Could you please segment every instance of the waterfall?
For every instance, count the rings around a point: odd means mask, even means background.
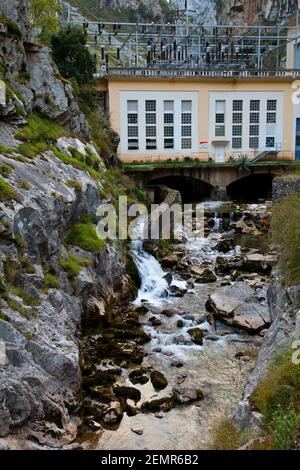
[[[166,297],[168,290],[168,284],[164,277],[166,274],[155,257],[145,251],[143,245],[143,241],[141,235],[144,230],[145,221],[140,220],[138,225],[136,227],[136,231],[137,239],[131,241],[131,254],[135,264],[139,272],[141,280],[141,286],[139,290],[138,296],[135,302],[138,304],[145,300],[152,304],[158,304],[161,298]]]

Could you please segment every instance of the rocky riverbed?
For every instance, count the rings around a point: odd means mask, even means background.
[[[158,262],[153,256],[145,252],[140,241],[132,243],[132,255],[140,273],[141,283],[138,297],[133,304],[114,311],[98,331],[93,331],[86,337],[83,358],[85,396],[83,403],[84,414],[80,440],[90,440],[95,449],[204,449],[209,447],[213,428],[218,420],[232,413],[241,400],[249,377],[254,368],[258,352],[271,321],[267,300],[268,277],[277,257],[265,241],[271,209],[269,205],[234,207],[227,205],[216,208],[208,203],[206,211],[206,239],[186,240],[182,244],[173,246],[173,253]],[[224,219],[229,221],[225,231]]]

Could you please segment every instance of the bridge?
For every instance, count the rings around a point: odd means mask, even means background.
[[[166,185],[181,192],[183,202],[188,202],[199,201],[207,198],[240,200],[251,201],[259,199],[266,199],[271,196],[272,188],[272,182],[275,177],[294,172],[296,162],[290,161],[269,161],[267,162],[254,162],[246,163],[244,166],[234,162],[220,164],[216,163],[202,162],[166,162],[146,164],[137,163],[135,164],[123,164],[124,171],[129,175],[134,175],[135,180],[139,182],[141,188],[155,188],[155,186]]]

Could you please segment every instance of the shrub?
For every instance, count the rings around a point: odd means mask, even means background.
[[[292,363],[292,355],[291,351],[284,351],[277,356],[272,363],[266,376],[257,386],[250,397],[250,402],[257,410],[263,414],[265,428],[270,433],[271,439],[271,447],[280,449],[291,445],[292,441],[297,437],[298,429],[300,426],[300,419],[299,415],[300,409],[300,366]],[[297,422],[295,415],[299,416]]]
[[[7,26],[8,33],[13,36],[14,36],[18,39],[20,39],[22,36],[20,29],[17,24],[12,20],[4,15],[5,14],[0,13],[0,23],[1,23]]]
[[[0,202],[8,201],[10,200],[14,200],[19,201],[19,196],[17,193],[4,179],[0,178]]]
[[[274,243],[279,245],[281,255],[280,258],[280,266],[284,284],[287,286],[296,285],[300,284],[300,266],[299,262],[300,256],[300,193],[294,193],[279,203],[273,206],[272,231]]]
[[[86,251],[94,253],[99,253],[103,249],[105,242],[98,238],[95,227],[90,223],[84,223],[81,221],[76,224],[71,228],[66,237],[66,244],[73,246],[77,246],[81,248]]]

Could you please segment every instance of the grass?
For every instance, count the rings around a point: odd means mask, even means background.
[[[18,152],[27,157],[32,159],[49,148],[51,144],[57,141],[59,138],[69,134],[62,127],[34,112],[28,119],[28,123],[15,135],[17,139],[23,142],[18,148]]]
[[[73,179],[71,179],[66,182],[66,183],[68,187],[72,188],[77,192],[82,192],[82,187],[81,183],[77,180]]]
[[[57,289],[59,288],[60,284],[58,277],[54,274],[48,273],[45,276],[45,284],[44,284],[46,289],[50,288]]]
[[[14,21],[4,15],[5,14],[0,13],[0,23],[1,23],[7,26],[8,33],[13,36],[17,38],[17,39],[21,39],[22,35],[22,34],[19,27],[18,26]]]
[[[300,193],[294,193],[273,207],[272,228],[273,242],[278,245],[281,253],[280,261],[280,265],[283,281],[286,286],[299,285],[300,283],[300,266],[299,262],[300,256]]]
[[[10,184],[0,177],[0,202],[3,202],[13,200],[18,201],[21,199],[20,198],[18,194]]]
[[[12,153],[12,149],[10,149],[6,147],[2,144],[0,144],[0,153],[2,154],[6,154],[4,155]]]
[[[78,152],[79,153],[75,156],[71,156],[63,152],[58,150],[53,144],[50,148],[50,149],[56,157],[64,163],[68,165],[72,165],[73,167],[83,171],[85,171],[94,179],[99,179],[99,171],[95,170],[96,169],[92,167],[87,164],[83,155]]]
[[[289,349],[280,353],[273,361],[265,378],[257,385],[250,398],[250,402],[255,409],[262,413],[265,430],[270,436],[270,449],[283,450],[291,449],[296,439],[299,439],[300,421],[300,366],[292,363],[292,353]]]
[[[237,425],[229,418],[225,418],[219,422],[213,431],[211,450],[235,450],[241,447],[246,444],[249,439],[249,434],[240,431]]]
[[[69,231],[66,236],[65,240],[67,245],[77,246],[86,251],[93,253],[97,253],[101,252],[104,247],[105,243],[104,241],[98,238],[95,227],[92,223],[87,221],[82,220],[73,226]]]
[[[34,297],[29,293],[18,287],[9,287],[9,293],[21,298],[25,305],[33,307],[34,306],[38,306],[40,303],[40,301]]]
[[[157,168],[191,168],[195,167],[206,168],[213,168],[220,167],[224,168],[229,167],[234,167],[239,168],[239,165],[234,161],[230,161],[223,163],[216,163],[212,161],[192,160],[186,161],[167,160],[163,161],[159,161],[148,163],[135,161],[137,162],[127,163],[122,162],[122,167],[127,171],[152,171]],[[292,161],[282,160],[283,161],[261,162],[249,163],[249,166],[255,167],[270,166],[284,166],[293,167],[296,163]]]
[[[12,168],[11,166],[6,164],[2,164],[1,166],[0,164],[0,174],[3,176],[9,176],[12,172]]]
[[[78,276],[80,272],[82,267],[87,267],[91,265],[91,260],[87,258],[88,259],[80,259],[73,256],[69,256],[67,260],[60,260],[60,264],[63,269],[67,274],[69,279],[72,280]]]

